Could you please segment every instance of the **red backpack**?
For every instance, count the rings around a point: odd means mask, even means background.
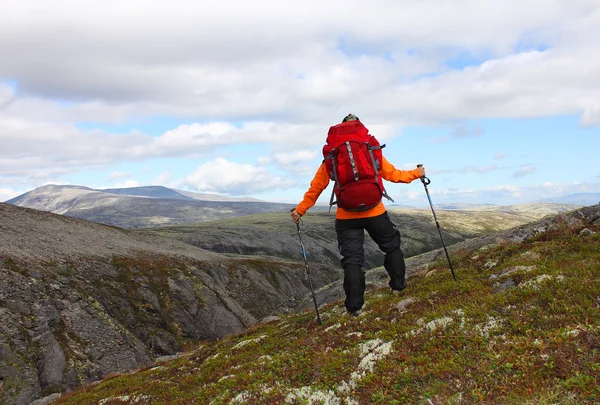
[[[379,171],[381,167],[382,155],[381,149],[386,145],[380,145],[376,138],[368,133],[368,129],[358,120],[353,120],[330,127],[326,142],[323,148],[324,162],[331,179],[335,182],[330,201],[330,208],[335,204],[347,211],[364,211],[375,207],[381,200],[383,196],[394,202],[386,193]]]

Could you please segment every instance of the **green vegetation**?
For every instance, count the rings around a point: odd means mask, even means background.
[[[368,292],[363,314],[356,318],[347,316],[340,301],[321,306],[323,327],[317,326],[313,308],[298,314],[282,315],[278,320],[252,328],[244,333],[201,345],[175,360],[129,374],[112,377],[95,386],[83,387],[59,399],[56,404],[272,404],[472,404],[592,404],[600,401],[600,225],[587,227],[596,233],[581,232],[583,226],[562,225],[517,244],[508,242],[475,251],[461,251],[454,254],[453,261],[459,282],[452,281],[445,258],[432,267],[425,278],[412,278],[402,297],[392,296],[386,289]]]

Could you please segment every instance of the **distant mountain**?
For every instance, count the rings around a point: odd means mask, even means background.
[[[232,197],[211,193],[197,193],[176,189],[169,188],[162,186],[140,186],[142,187],[120,188],[100,189],[100,191],[112,194],[131,196],[135,196],[157,198],[188,200],[212,201],[219,202],[261,202],[262,200],[246,197]]]
[[[98,190],[106,193],[130,196],[136,196],[156,198],[163,198],[174,199],[191,200],[192,198],[181,193],[181,192],[162,186],[143,186],[145,187],[121,188],[115,188]]]
[[[115,197],[110,194],[95,190],[87,187],[79,186],[46,185],[38,188],[9,200],[5,203],[52,212],[59,214],[64,214],[71,208],[76,205],[81,201],[90,201],[94,199],[103,200],[109,197]]]
[[[178,193],[196,200],[209,201],[225,201],[248,202],[265,202],[262,200],[249,197],[239,197],[239,198],[224,196],[219,194],[203,193],[198,193],[175,189],[171,189]]]
[[[61,185],[46,185],[7,201],[9,204],[51,212],[88,220],[95,222],[127,228],[136,228],[195,223],[265,212],[287,212],[296,205],[290,204],[262,202],[258,200],[240,201],[221,196],[216,200],[202,200],[200,194],[194,196],[186,195],[182,192],[164,187],[140,187],[125,189],[96,190],[81,186]]]
[[[545,199],[539,201],[547,202],[560,203],[575,204],[583,206],[590,206],[595,205],[600,203],[600,193],[575,193],[561,197]]]
[[[217,202],[264,202],[263,200],[247,197],[232,197],[211,193],[198,193],[161,186],[145,186],[124,188],[93,189],[88,187],[75,185],[46,185],[38,188],[32,191],[39,191],[45,194],[63,189],[74,189],[86,191],[97,191],[105,193],[126,196],[188,200],[210,201]],[[31,192],[28,192],[5,202],[11,204],[20,199]]]
[[[491,204],[479,204],[457,203],[447,203],[445,204],[435,204],[435,208],[447,210],[471,210],[475,209],[477,210],[489,208],[495,208],[499,206]]]

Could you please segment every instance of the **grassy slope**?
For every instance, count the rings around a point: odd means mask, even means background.
[[[96,386],[83,388],[58,400],[57,404],[317,404],[444,404],[448,403],[559,404],[600,403],[600,226],[588,227],[598,233],[592,235],[580,234],[581,226],[574,228],[565,226],[517,244],[506,243],[472,252],[458,252],[453,259],[460,283],[454,283],[443,260],[437,264],[438,271],[427,277],[411,279],[403,297],[393,297],[383,289],[367,293],[365,312],[357,319],[345,315],[341,301],[320,307],[324,325],[317,327],[312,309],[296,315],[284,315],[279,320],[254,328],[246,333],[203,345],[174,361],[110,379]],[[499,292],[498,285],[511,282],[515,286]]]

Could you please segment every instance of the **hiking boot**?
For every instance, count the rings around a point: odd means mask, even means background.
[[[395,296],[401,296],[402,294],[402,290],[392,290],[392,295]]]
[[[349,312],[350,316],[355,317],[357,317],[361,315],[362,311],[363,310],[356,310],[358,311]]]

